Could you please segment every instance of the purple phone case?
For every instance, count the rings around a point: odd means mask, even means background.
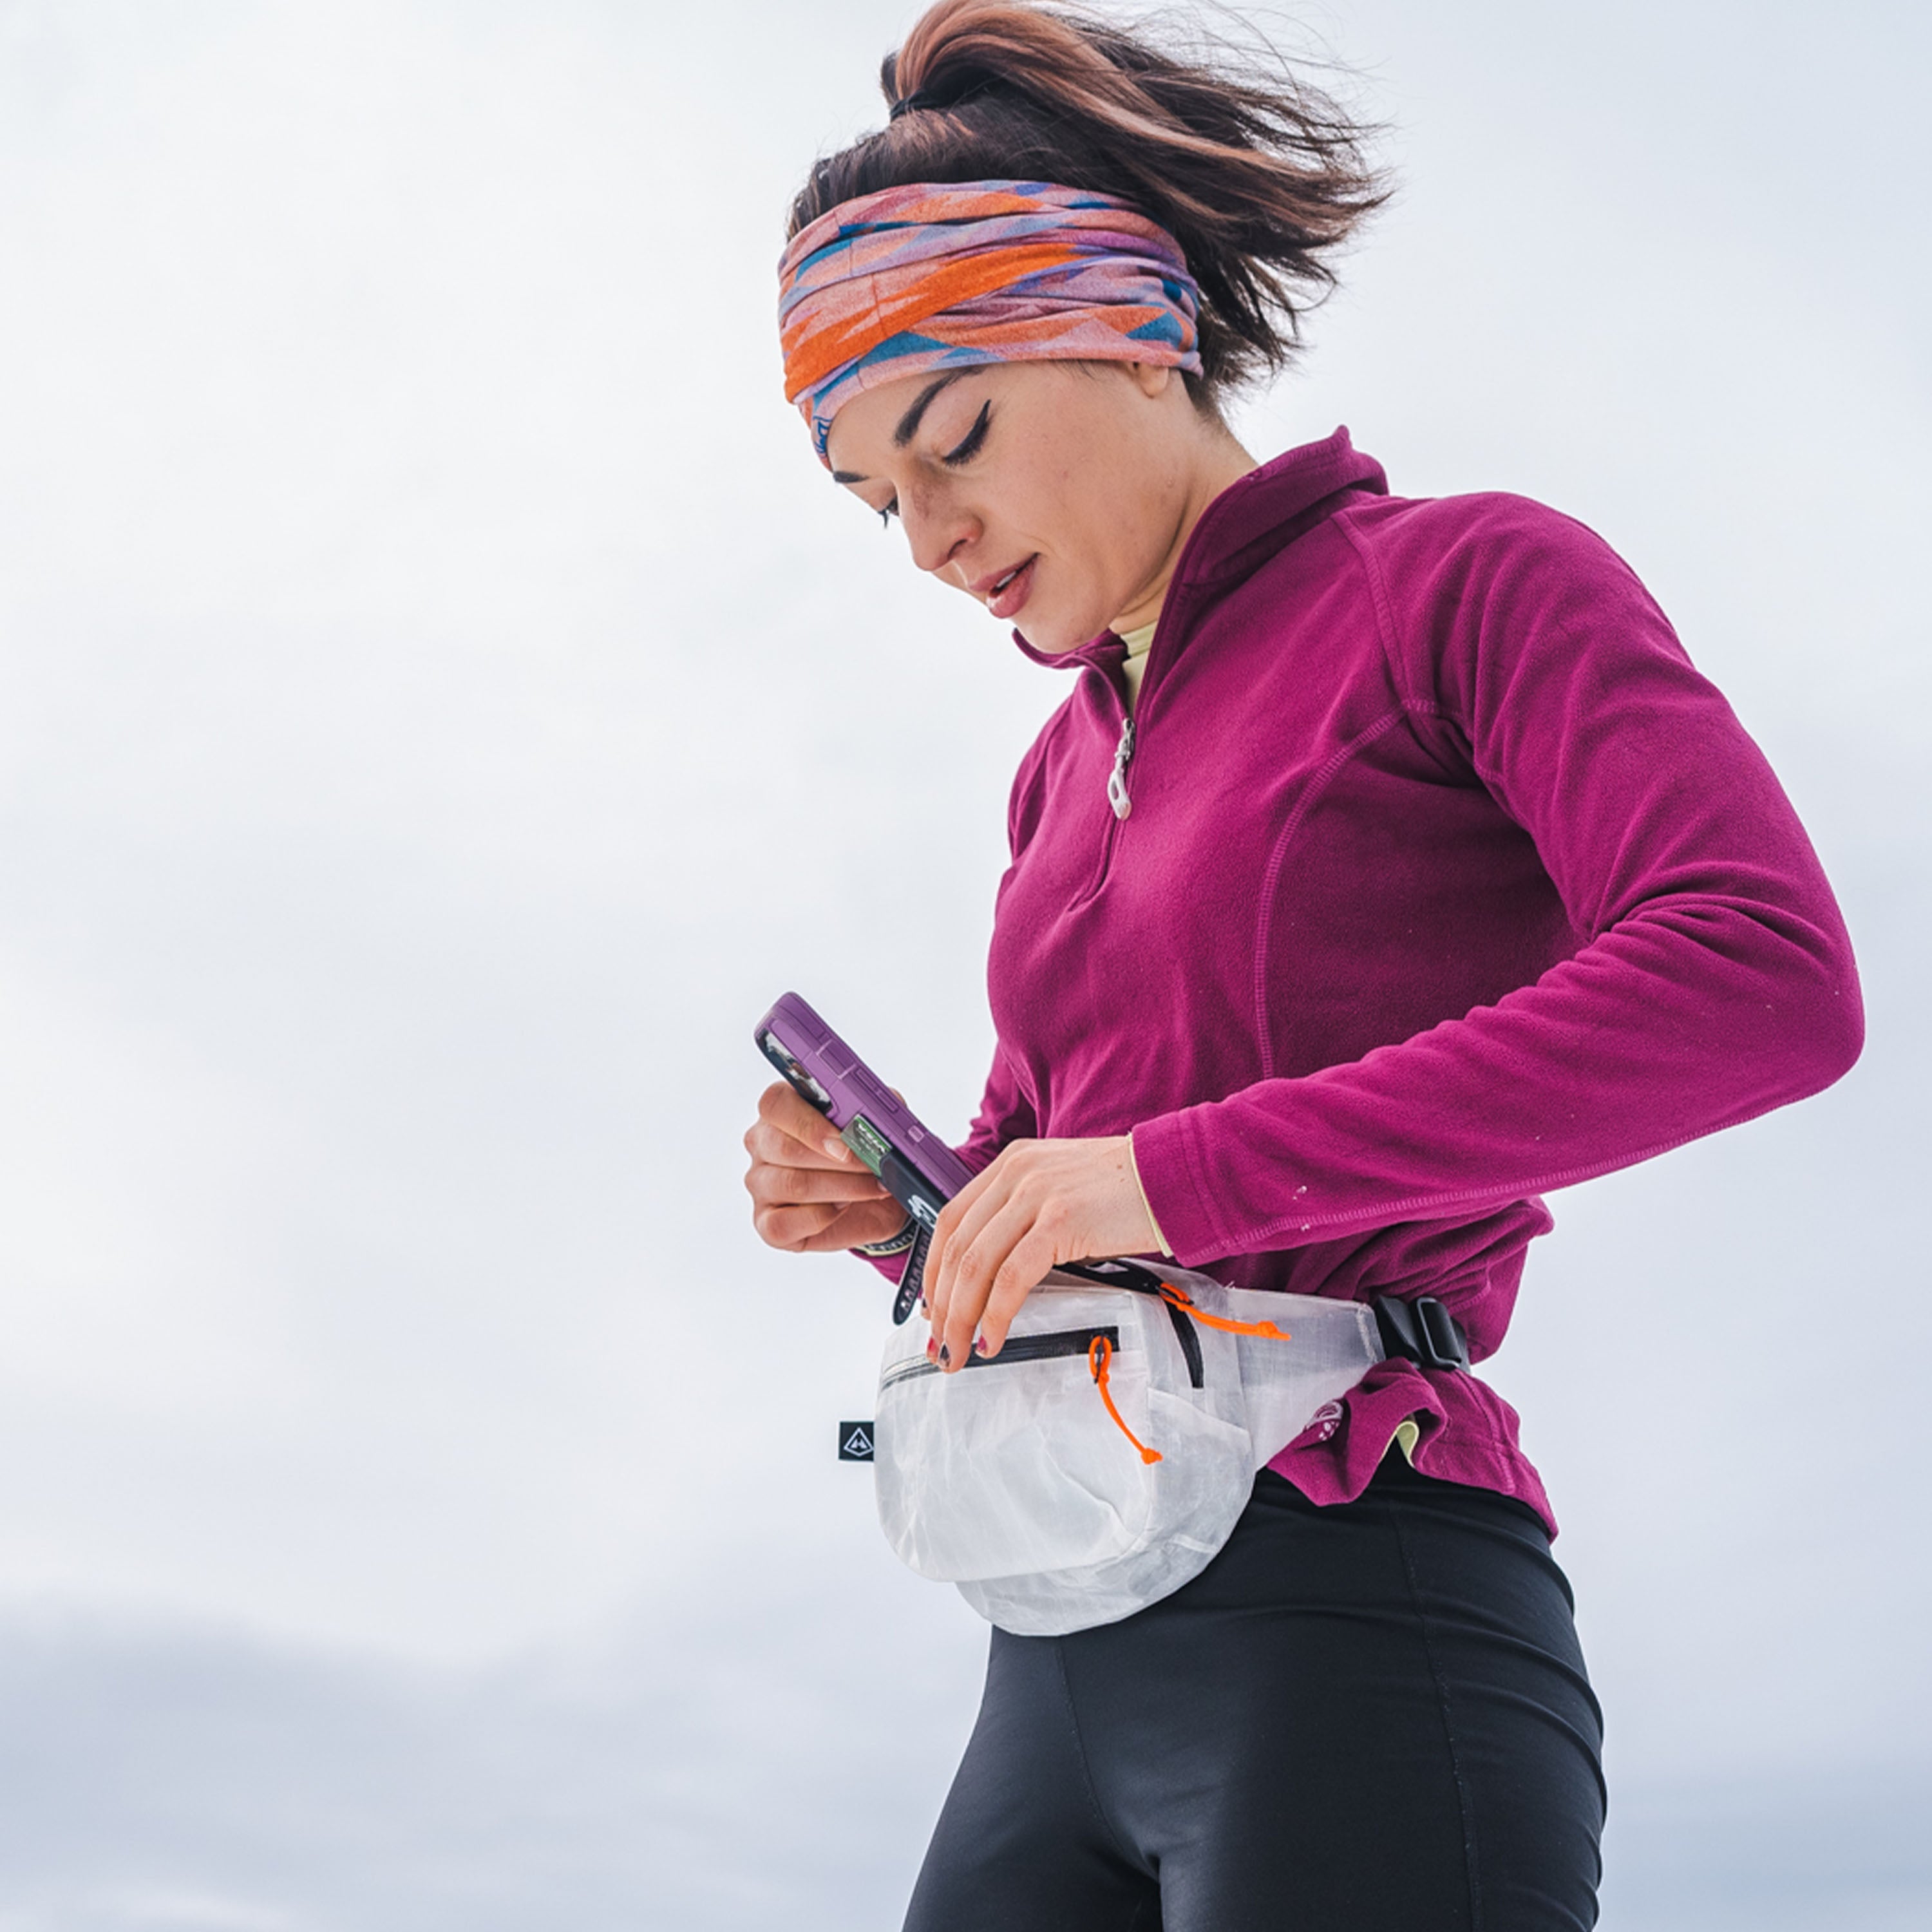
[[[892,1307],[893,1322],[904,1322],[922,1292],[924,1268],[940,1210],[970,1178],[970,1171],[884,1084],[803,999],[790,993],[782,996],[754,1030],[758,1048],[808,1100],[820,1108],[912,1216],[916,1229]],[[856,1133],[848,1130],[862,1117],[865,1127]]]
[[[799,1072],[818,1091],[805,1094],[842,1132],[861,1114],[917,1184],[905,1189],[903,1177],[880,1176],[920,1225],[893,1304],[892,1320],[903,1323],[921,1291],[924,1264],[938,1206],[926,1197],[935,1194],[942,1205],[972,1178],[970,1170],[897,1099],[802,997],[787,992],[754,1028],[754,1042],[767,1060],[778,1064],[764,1044],[768,1034],[795,1065],[780,1069],[796,1090],[802,1090]],[[1162,1288],[1159,1276],[1132,1260],[1105,1258],[1085,1263],[1062,1263],[1059,1271],[1106,1285],[1157,1295]],[[1168,1309],[1195,1385],[1201,1386],[1200,1347],[1187,1318],[1176,1308]]]
[[[830,1103],[824,1109],[834,1126],[844,1130],[856,1114],[862,1114],[898,1154],[947,1199],[968,1184],[971,1173],[946,1144],[923,1125],[800,995],[788,992],[779,998],[754,1030],[756,1041],[769,1032],[817,1083]]]

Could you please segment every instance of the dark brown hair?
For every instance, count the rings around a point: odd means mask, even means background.
[[[1165,51],[1145,29],[1130,31],[1070,8],[1015,0],[936,0],[880,69],[881,89],[898,111],[884,128],[816,163],[790,213],[790,235],[840,202],[893,186],[992,178],[1036,179],[1115,196],[1134,205],[1175,236],[1201,292],[1201,377],[1189,379],[1196,400],[1212,408],[1222,390],[1286,365],[1300,345],[1303,314],[1335,284],[1328,257],[1388,193],[1365,151],[1371,133],[1267,47],[1237,48],[1210,40],[1201,54]]]

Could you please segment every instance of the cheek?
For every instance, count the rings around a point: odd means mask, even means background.
[[[1047,414],[1016,437],[996,480],[994,499],[1004,513],[1001,520],[1032,535],[1036,542],[1054,540],[1077,528],[1084,518],[1080,506],[1090,498],[1097,461],[1078,418],[1058,424]]]
[[[1135,542],[1135,524],[1116,511],[1112,493],[1082,494],[1076,482],[1070,482],[1067,490],[1052,506],[1052,552],[1070,592],[1087,600],[1106,600],[1121,574],[1123,561]],[[1102,620],[1112,613],[1101,612]]]

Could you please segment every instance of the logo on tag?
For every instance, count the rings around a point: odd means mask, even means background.
[[[1300,1435],[1294,1439],[1294,1444],[1311,1446],[1330,1439],[1335,1435],[1345,1412],[1340,1402],[1330,1400],[1318,1408]]]
[[[838,1460],[870,1462],[874,1459],[874,1424],[868,1421],[842,1421],[838,1426]]]

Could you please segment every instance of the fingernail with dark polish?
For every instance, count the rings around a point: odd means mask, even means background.
[[[942,1365],[950,1364],[950,1347],[946,1345],[942,1344],[938,1349],[938,1358]]]

